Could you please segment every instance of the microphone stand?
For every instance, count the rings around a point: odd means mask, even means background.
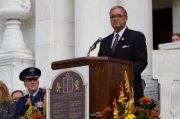
[[[88,54],[87,52],[87,57],[91,56],[90,55],[90,52],[95,49],[95,46],[93,44],[89,49]]]
[[[101,37],[99,39],[98,37],[98,41],[97,39],[94,44],[90,47],[88,53],[87,52],[87,57],[91,56],[90,55],[90,52],[95,49],[97,44],[103,40]]]

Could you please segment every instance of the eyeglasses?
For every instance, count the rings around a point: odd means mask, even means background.
[[[115,18],[119,19],[127,15],[116,14],[118,15],[111,15],[110,17],[111,19],[115,19]]]

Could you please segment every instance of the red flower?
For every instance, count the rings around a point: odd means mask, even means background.
[[[148,97],[144,97],[139,100],[140,102],[141,103],[146,104],[150,104],[152,101],[152,99]]]
[[[33,117],[33,119],[44,119],[41,115],[37,114],[36,113]]]

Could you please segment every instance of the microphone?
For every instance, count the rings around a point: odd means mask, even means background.
[[[93,45],[96,49],[96,45],[104,39],[100,37],[93,43]]]
[[[93,44],[89,49],[88,54],[87,52],[87,56],[89,56],[91,51],[95,49],[97,44],[101,42],[102,42],[103,38],[99,37]]]

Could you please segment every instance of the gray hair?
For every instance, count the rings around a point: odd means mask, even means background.
[[[110,17],[111,15],[112,10],[116,9],[119,8],[117,9],[122,9],[124,13],[125,16],[127,16],[127,12],[125,8],[121,6],[115,6],[111,8],[109,13]]]

